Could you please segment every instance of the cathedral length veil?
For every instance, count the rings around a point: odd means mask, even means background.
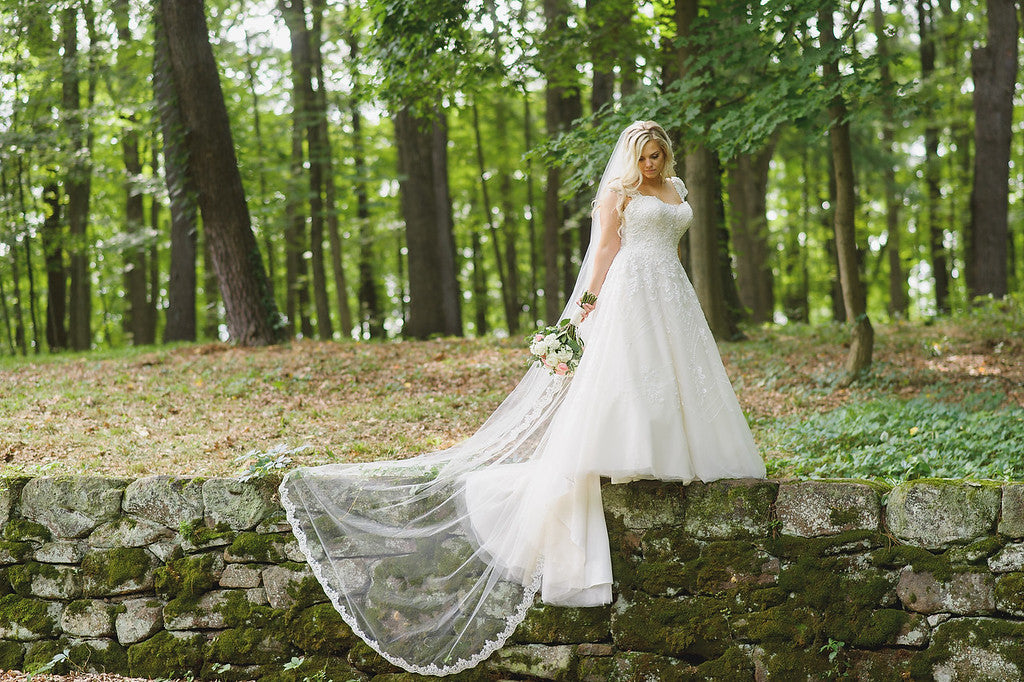
[[[549,434],[558,428],[557,413],[572,379],[550,374],[545,368],[534,366],[473,436],[452,447],[405,460],[299,468],[289,472],[280,485],[281,500],[303,553],[330,600],[354,632],[390,662],[420,674],[447,675],[471,668],[500,648],[521,622],[540,588],[543,559],[539,551],[541,527],[517,527],[511,514],[505,519],[501,499],[489,510],[475,499],[473,514],[489,515],[488,526],[506,542],[513,537],[514,568],[491,556],[483,546],[488,539],[477,537],[467,506],[467,480],[498,476],[510,489],[530,486],[527,471]],[[589,279],[602,227],[594,210],[590,245],[562,317],[571,315]],[[596,196],[602,197],[610,182],[622,176],[627,159],[626,137],[631,125],[619,138],[603,174]]]

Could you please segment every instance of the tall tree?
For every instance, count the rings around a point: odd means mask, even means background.
[[[67,348],[68,342],[66,321],[67,277],[63,248],[64,232],[62,228],[59,187],[55,178],[43,188],[43,200],[46,207],[46,216],[44,220],[42,233],[44,254],[47,274],[47,298],[46,331],[47,344],[51,352],[59,351]]]
[[[712,332],[717,339],[730,339],[735,331],[726,303],[722,274],[719,270],[718,207],[721,198],[717,176],[718,162],[714,151],[701,142],[695,142],[688,145],[683,157],[688,191],[688,200],[693,210],[694,219],[688,232],[693,284]],[[676,66],[680,75],[688,75],[695,55],[692,44],[686,38],[690,37],[699,11],[699,0],[675,0],[675,21],[680,39],[676,53]]]
[[[91,135],[81,101],[78,37],[79,10],[77,4],[71,4],[62,11],[62,105],[70,148],[64,185],[67,196],[67,209],[70,283],[69,302],[70,323],[69,330],[71,348],[78,350],[88,350],[92,342],[91,319],[92,301],[89,262],[89,242],[87,232],[90,200],[92,165],[90,159]],[[86,12],[87,22],[92,17]]]
[[[167,40],[161,13],[154,12],[153,88],[163,147],[163,170],[169,198],[170,222],[170,259],[167,290],[167,307],[163,338],[165,342],[182,341],[195,341],[197,337],[196,303],[197,221],[197,192],[188,167],[186,156],[185,128],[171,71]]]
[[[752,320],[759,323],[772,321],[774,309],[774,287],[768,231],[766,196],[769,166],[774,150],[777,137],[772,135],[770,145],[755,153],[744,153],[737,156],[730,165],[728,190],[732,232],[737,264],[737,283],[741,304],[750,311]]]
[[[278,5],[290,32],[291,44],[293,126],[305,134],[307,166],[303,161],[301,144],[294,148],[299,157],[293,161],[293,171],[301,173],[304,169],[308,177],[308,198],[310,222],[309,243],[309,259],[313,276],[313,290],[318,328],[321,338],[332,338],[333,332],[326,283],[323,248],[324,240],[324,206],[323,201],[326,155],[321,134],[327,129],[321,127],[317,112],[319,105],[312,83],[314,59],[304,0],[279,0]]]
[[[999,298],[1007,294],[1008,192],[1010,149],[1012,138],[1013,96],[1016,81],[1019,37],[1017,5],[1011,0],[988,0],[986,4],[987,18],[987,44],[976,48],[972,55],[972,73],[974,81],[975,143],[974,181],[971,194],[971,218],[970,229],[973,247],[973,274],[969,292],[972,297],[989,294]]]
[[[891,99],[885,96],[882,103],[882,135],[883,151],[886,155],[883,177],[886,223],[886,248],[889,266],[888,309],[890,317],[901,318],[906,316],[908,307],[907,284],[901,256],[901,228],[899,222],[900,203],[897,199],[896,186],[896,174],[897,152],[895,144],[895,116]],[[880,0],[874,0],[873,21],[879,60],[879,74],[883,90],[891,93],[894,89],[890,66],[889,37],[886,32],[886,23]]]
[[[949,276],[943,228],[938,218],[941,200],[940,179],[940,161],[938,155],[939,129],[936,123],[933,108],[930,103],[922,118],[928,122],[925,128],[925,178],[928,199],[925,208],[924,224],[929,246],[935,291],[937,313],[949,312]],[[936,51],[933,7],[930,0],[917,0],[917,8],[919,31],[919,50],[923,83],[931,84],[936,65]]]
[[[276,307],[256,241],[252,231],[216,63],[211,49],[202,0],[157,0],[157,7],[165,26],[172,73],[186,131],[188,166],[195,180],[204,227],[225,308],[228,332],[233,341],[243,345],[259,345],[273,343],[280,338]]]
[[[401,208],[406,226],[410,296],[409,316],[404,331],[404,335],[415,338],[425,338],[435,334],[462,335],[462,323],[458,284],[455,277],[453,223],[447,172],[447,128],[443,112],[438,107],[421,115],[408,108],[399,109],[393,117],[396,138],[401,189]]]
[[[823,64],[824,85],[833,94],[827,110],[830,119],[829,137],[835,172],[836,200],[833,220],[837,257],[847,322],[852,325],[852,337],[846,364],[846,381],[850,381],[871,367],[874,331],[866,311],[866,293],[860,277],[855,232],[856,199],[848,113],[842,90],[839,63],[839,42],[835,34],[833,9],[830,3],[818,12],[818,26],[821,44],[825,57]]]

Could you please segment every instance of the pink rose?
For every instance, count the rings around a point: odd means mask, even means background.
[[[534,340],[537,341],[541,341],[545,338],[543,334],[539,333],[535,335]]]
[[[555,374],[562,376],[566,375],[569,369],[568,365],[563,362],[557,365],[555,369]]]

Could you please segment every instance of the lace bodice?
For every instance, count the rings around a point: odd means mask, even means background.
[[[680,178],[671,178],[673,183],[683,201],[680,205],[669,204],[656,197],[633,192],[629,193],[630,200],[623,214],[623,224],[620,230],[622,252],[628,252],[638,249],[646,252],[650,255],[659,254],[668,254],[675,258],[679,241],[693,220],[693,210],[685,200],[687,191]]]

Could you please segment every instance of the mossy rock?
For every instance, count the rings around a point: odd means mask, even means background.
[[[744,591],[776,583],[780,570],[778,560],[770,556],[756,545],[747,541],[714,541],[706,545],[697,559],[687,564],[675,584],[694,594],[719,594],[723,592]],[[646,570],[642,565],[640,571]]]
[[[594,657],[581,659],[579,666],[579,678],[586,680],[600,680],[610,682],[666,681],[671,680],[675,682],[702,682],[705,678],[700,676],[696,668],[685,661],[655,654],[639,652],[621,652],[612,657]]]
[[[168,600],[180,598],[193,601],[206,592],[214,588],[215,582],[213,574],[213,569],[215,558],[213,554],[203,554],[196,556],[189,556],[171,561],[156,570],[155,575],[154,588],[157,595]]]
[[[621,595],[613,606],[611,631],[614,643],[620,650],[650,652],[674,657],[697,656],[706,659],[720,657],[732,644],[732,630],[729,620],[731,602],[724,598],[700,596],[672,598],[650,597],[640,592]]]
[[[31,541],[41,543],[52,539],[52,534],[46,526],[20,517],[9,519],[3,530],[3,538],[8,541],[17,542]]]
[[[22,562],[26,557],[30,556],[35,548],[33,542],[23,541],[18,541],[0,540],[0,563],[9,564]]]
[[[687,487],[678,483],[667,483],[655,481],[638,481],[626,484],[611,484],[602,487],[602,499],[606,515],[620,520],[625,527],[635,530],[643,530],[654,527],[678,525],[684,514]]]
[[[88,639],[75,641],[69,651],[69,660],[75,669],[98,673],[105,673],[128,674],[129,666],[127,650],[116,641],[108,639]]]
[[[889,494],[886,509],[886,525],[895,537],[904,542],[932,549],[939,549],[954,544],[968,543],[982,536],[989,535],[994,531],[1000,508],[1001,490],[1000,484],[994,482],[938,479],[918,479],[897,485]]]
[[[778,486],[777,482],[751,479],[725,479],[706,484],[691,484],[688,491],[684,525],[685,531],[693,537],[711,539],[734,539],[767,537]]]
[[[288,615],[286,632],[289,642],[304,652],[328,656],[343,656],[358,640],[332,604],[328,603],[318,603]]]
[[[226,551],[226,557],[228,561],[241,562],[281,563],[287,560],[284,550],[286,540],[277,534],[262,534],[250,531],[237,533]]]
[[[930,646],[913,659],[910,670],[912,679],[938,679],[970,681],[981,680],[1024,680],[1024,647],[1020,646],[1024,638],[1024,623],[987,618],[955,618],[942,623],[934,629]]]
[[[764,679],[791,682],[806,680],[843,679],[846,673],[847,664],[843,657],[829,662],[828,653],[820,650],[820,645],[816,643],[810,647],[793,646],[784,642],[774,641],[761,645],[761,650],[755,655],[765,672]]]
[[[610,606],[586,608],[552,607],[539,603],[531,607],[510,640],[513,643],[568,644],[587,642],[600,642],[610,638]]]
[[[335,657],[317,656],[306,656],[301,658],[302,662],[297,667],[287,670],[283,670],[280,665],[266,667],[260,671],[258,679],[262,682],[306,682],[310,680],[322,679],[335,682],[363,682],[369,679],[367,675],[354,668],[344,659]],[[420,676],[420,680],[426,679]]]
[[[754,667],[751,657],[735,646],[729,649],[717,658],[706,661],[697,665],[696,672],[699,679],[709,682],[734,682],[738,680],[754,679]]]
[[[280,663],[289,660],[295,652],[287,642],[283,640],[283,633],[279,630],[241,627],[220,631],[209,643],[206,650],[206,660],[210,661],[235,665],[266,665],[272,663]]]
[[[948,552],[936,553],[923,548],[909,545],[893,545],[873,551],[870,555],[870,561],[873,566],[889,569],[899,569],[905,566],[911,566],[915,572],[924,572],[931,573],[937,580],[948,580],[954,572],[953,566]]]
[[[59,631],[58,620],[62,606],[56,603],[22,597],[14,593],[0,597],[0,639],[31,641],[54,636]]]
[[[996,578],[995,591],[996,605],[997,609],[1017,617],[1024,617],[1024,572],[1015,572],[1001,575]]]
[[[827,536],[806,538],[795,536],[782,535],[768,540],[765,546],[772,555],[782,558],[815,557],[833,556],[855,552],[862,552],[892,544],[886,536],[876,531],[860,530],[852,530]]]
[[[157,560],[149,551],[141,547],[117,547],[109,549],[89,551],[81,562],[84,592],[88,596],[106,596],[127,594],[151,589],[154,584],[154,571],[157,565]]]
[[[128,650],[129,671],[131,676],[157,678],[179,678],[191,673],[196,676],[201,672],[203,661],[203,652],[206,641],[205,635],[190,633],[174,633],[167,631],[161,631],[149,639],[130,646]]]
[[[240,590],[229,590],[227,594],[226,600],[215,608],[223,617],[226,628],[263,628],[281,630],[285,627],[284,614],[268,606],[250,601],[245,592]]]
[[[400,673],[401,669],[391,663],[361,639],[357,639],[351,646],[346,657],[347,662],[355,668],[366,673],[373,675]]]
[[[72,662],[68,659],[54,661],[55,658],[66,651],[70,652],[71,645],[65,638],[57,640],[45,640],[32,643],[26,647],[22,669],[30,673],[34,673],[46,670],[47,674],[60,675],[68,674],[72,669]]]
[[[19,642],[5,640],[0,642],[0,670],[24,670],[23,665],[26,650],[26,646]]]
[[[235,531],[231,530],[226,523],[222,523],[210,526],[200,521],[186,522],[179,524],[179,532],[182,537],[184,545],[191,550],[202,549],[230,544],[235,536]]]

